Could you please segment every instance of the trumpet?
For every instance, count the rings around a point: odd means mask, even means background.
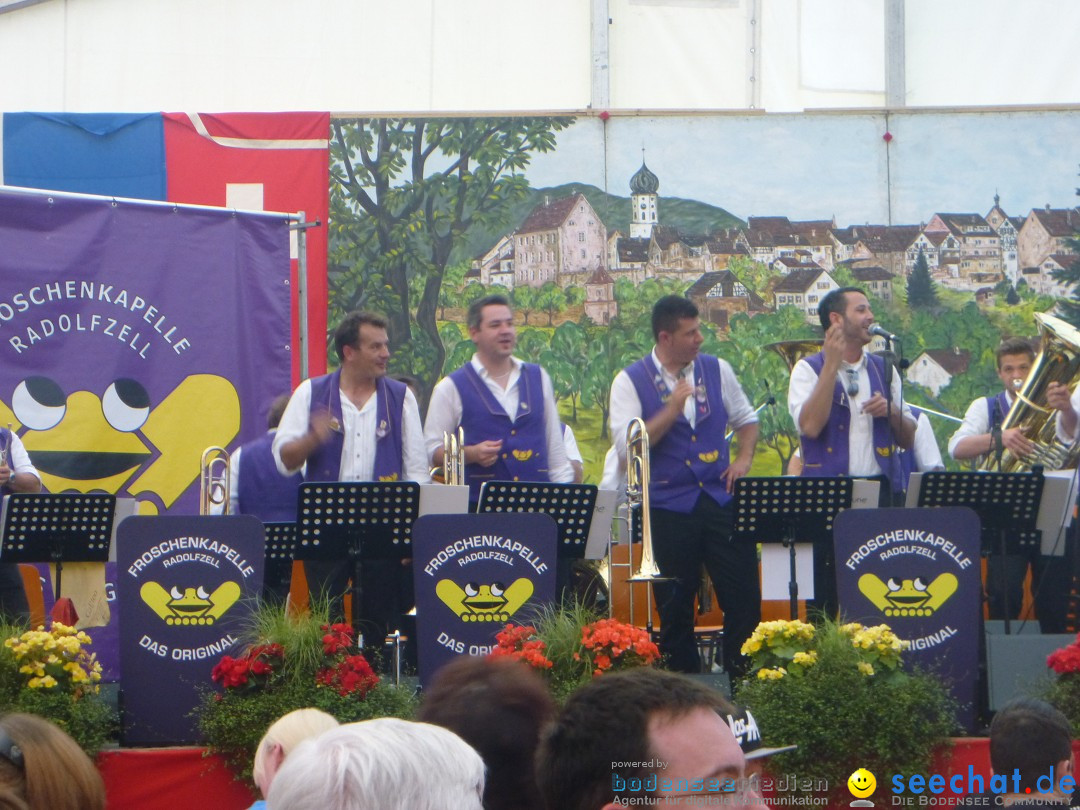
[[[627,496],[628,508],[631,519],[635,509],[639,511],[639,516],[642,532],[642,554],[638,569],[627,579],[628,583],[665,581],[654,558],[651,534],[649,493],[650,478],[649,441],[644,419],[634,418],[629,423],[626,434],[627,456]]]
[[[205,449],[201,456],[200,467],[200,490],[199,515],[208,515],[214,513],[214,507],[220,507],[220,514],[229,515],[229,495],[231,487],[231,474],[229,454],[225,448],[218,446],[212,446]]]
[[[463,427],[459,426],[456,433],[444,431],[443,450],[443,465],[432,467],[430,473],[433,479],[441,479],[442,483],[454,486],[461,486],[465,484],[464,435]]]

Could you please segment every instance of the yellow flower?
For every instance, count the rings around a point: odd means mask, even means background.
[[[793,657],[793,663],[808,667],[816,663],[817,659],[817,651],[811,651],[809,652],[796,652]]]
[[[758,671],[757,677],[762,680],[777,680],[783,678],[787,673],[786,669],[782,667],[779,667],[774,669],[764,668]]]
[[[873,666],[869,663],[860,661],[857,666],[860,672],[867,676],[872,676],[875,672]]]

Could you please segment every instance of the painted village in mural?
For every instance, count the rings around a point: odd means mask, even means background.
[[[1004,335],[1037,336],[1032,313],[1052,310],[1073,288],[1065,277],[1075,260],[1080,211],[1069,197],[1075,178],[1063,175],[1058,203],[1003,199],[992,187],[977,210],[938,210],[930,199],[916,220],[901,224],[872,224],[881,202],[869,202],[866,221],[839,220],[833,212],[810,216],[782,208],[748,215],[722,209],[723,194],[700,200],[664,195],[665,173],[646,148],[637,147],[636,167],[617,178],[605,159],[607,191],[587,181],[536,186],[531,167],[540,156],[551,159],[573,118],[334,120],[331,141],[330,324],[355,307],[385,312],[391,323],[392,371],[418,379],[423,409],[435,381],[467,361],[473,350],[464,325],[465,308],[478,297],[495,292],[509,296],[518,318],[518,357],[544,365],[552,377],[562,419],[574,430],[584,458],[586,482],[597,483],[610,440],[607,425],[609,391],[614,374],[652,349],[649,315],[653,301],[667,293],[684,294],[696,303],[707,326],[704,350],[730,361],[762,422],[753,475],[779,474],[797,445],[797,435],[786,409],[788,366],[780,354],[762,349],[771,342],[820,338],[816,305],[823,295],[840,285],[866,288],[877,319],[902,338],[907,400],[961,418],[970,400],[998,390],[993,351]],[[936,416],[931,420],[942,451],[958,423]]]

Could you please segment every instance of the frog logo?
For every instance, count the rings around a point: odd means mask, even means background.
[[[227,581],[208,594],[201,585],[194,587],[185,587],[183,592],[175,585],[168,591],[157,582],[147,581],[140,589],[140,597],[155,613],[169,625],[211,625],[226,612],[241,596],[241,587],[237,582]]]
[[[533,457],[534,453],[533,449],[515,449],[511,453],[517,461],[522,462],[527,461]]]
[[[139,514],[158,514],[160,504],[167,510],[198,477],[200,453],[208,446],[224,446],[238,435],[240,423],[240,401],[232,382],[218,375],[198,374],[186,377],[155,406],[142,383],[124,377],[108,384],[101,395],[84,389],[68,393],[55,380],[41,376],[27,377],[16,386],[9,406],[0,401],[0,424],[10,423],[23,442],[47,489],[54,492],[105,492],[139,499]]]
[[[880,610],[887,616],[930,616],[956,592],[958,585],[958,578],[953,573],[943,573],[928,584],[920,577],[898,581],[891,576],[886,583],[874,574],[864,574],[859,580],[858,586],[860,591]]]
[[[532,582],[525,578],[518,578],[508,587],[504,588],[502,584],[497,582],[480,585],[473,583],[466,584],[464,589],[450,579],[443,579],[436,584],[436,595],[464,622],[506,622],[531,596],[534,590]]]
[[[713,451],[702,452],[698,454],[700,460],[705,463],[713,463],[717,461],[719,457],[719,450],[711,450]]]

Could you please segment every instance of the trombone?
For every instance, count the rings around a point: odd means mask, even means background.
[[[628,425],[626,437],[627,453],[627,495],[628,507],[631,518],[636,508],[640,514],[639,518],[642,531],[642,554],[638,569],[628,578],[629,582],[649,582],[667,579],[661,575],[653,553],[651,534],[649,489],[650,483],[650,466],[648,433],[644,421],[640,418],[633,418]]]
[[[205,449],[200,459],[200,490],[199,515],[221,514],[225,515],[229,514],[229,497],[231,486],[231,474],[229,454],[225,448],[218,446],[212,446]]]

